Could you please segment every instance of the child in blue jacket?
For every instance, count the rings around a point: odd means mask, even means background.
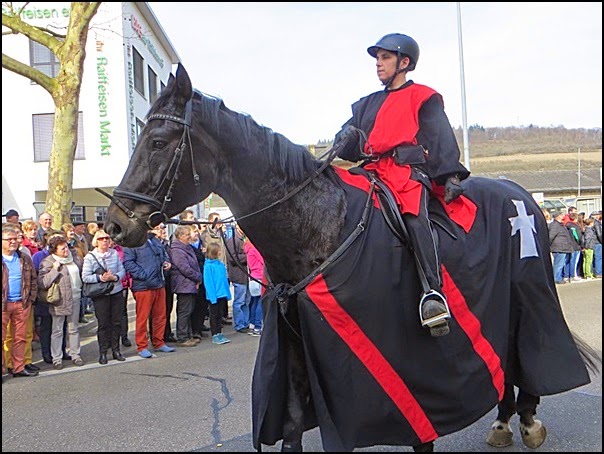
[[[222,319],[221,304],[226,305],[231,296],[226,267],[220,259],[221,247],[219,243],[209,243],[206,249],[206,258],[203,271],[203,282],[206,292],[206,297],[209,302],[210,324],[213,344],[224,344],[231,341],[222,334]]]

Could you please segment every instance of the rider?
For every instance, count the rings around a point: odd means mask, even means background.
[[[433,183],[444,186],[444,201],[448,204],[464,192],[459,182],[471,174],[459,161],[460,151],[453,131],[444,110],[442,95],[430,88],[407,79],[407,72],[415,69],[419,56],[419,47],[415,40],[404,34],[394,33],[386,35],[366,51],[376,59],[377,76],[386,89],[368,95],[352,105],[353,116],[344,124],[342,130],[335,137],[334,144],[342,147],[338,154],[341,158],[354,162],[364,160],[363,168],[375,172],[392,189],[403,216],[420,270],[425,276],[430,290],[425,289],[420,302],[420,318],[422,326],[430,328],[431,336],[441,336],[449,333],[448,320],[450,316],[445,296],[442,291],[439,257],[427,210],[428,196]]]

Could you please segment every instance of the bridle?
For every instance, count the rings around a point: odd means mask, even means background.
[[[190,132],[192,115],[192,99],[189,99],[185,107],[185,119],[176,116],[165,114],[154,114],[147,117],[147,122],[154,120],[166,120],[178,123],[184,125],[183,133],[175,150],[170,164],[161,182],[155,191],[151,196],[138,192],[122,189],[119,186],[115,188],[112,195],[99,188],[94,189],[111,200],[117,206],[130,218],[139,222],[138,216],[116,197],[120,197],[141,202],[152,206],[158,209],[147,216],[145,223],[152,229],[163,222],[167,221],[168,217],[165,211],[168,203],[172,201],[172,196],[176,181],[178,180],[180,167],[185,150],[188,146],[190,152],[191,164],[196,195],[199,191],[200,179],[195,167],[193,150],[190,136]],[[161,203],[159,194],[161,190],[166,184],[169,186]]]

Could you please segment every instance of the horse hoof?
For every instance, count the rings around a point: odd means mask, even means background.
[[[534,420],[534,424],[527,426],[522,423],[521,422],[519,427],[522,437],[523,443],[529,448],[535,449],[542,445],[545,440],[546,436],[546,429],[542,422],[538,420]]]
[[[506,447],[511,445],[513,441],[512,440],[513,434],[510,428],[508,423],[502,422],[498,420],[493,423],[486,440],[487,444],[494,447]]]
[[[413,451],[416,452],[434,452],[434,442],[427,442],[419,445],[413,446]]]
[[[430,333],[432,337],[439,337],[447,335],[450,331],[449,326],[447,321],[444,322],[446,323],[430,327]]]
[[[301,442],[282,442],[281,452],[303,452],[302,446]]]

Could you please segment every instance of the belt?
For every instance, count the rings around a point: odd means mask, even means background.
[[[397,165],[413,165],[424,164],[428,156],[428,151],[421,145],[403,145],[395,147],[387,152],[376,155],[370,155],[367,160],[374,162],[387,158],[392,157]]]

